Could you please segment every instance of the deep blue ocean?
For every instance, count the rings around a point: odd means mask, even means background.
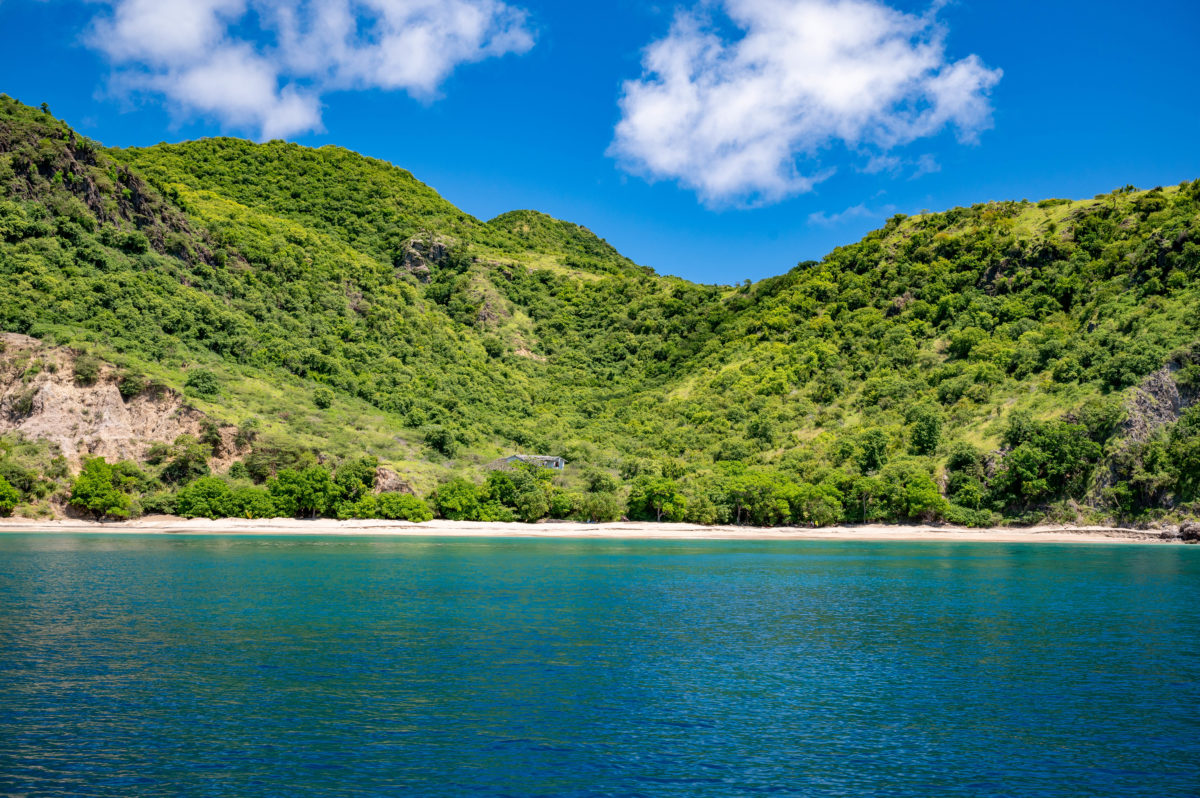
[[[1200,547],[896,542],[699,542],[251,537],[0,535],[0,795],[208,796],[408,795],[551,796],[1200,796]]]

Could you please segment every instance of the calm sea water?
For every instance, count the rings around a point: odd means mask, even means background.
[[[499,795],[1194,796],[1200,793],[1200,547],[1021,544],[823,542],[659,542],[0,535],[0,795]]]

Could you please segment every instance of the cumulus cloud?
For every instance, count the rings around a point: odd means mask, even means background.
[[[165,97],[174,111],[214,118],[225,124],[258,131],[265,138],[285,136],[321,127],[320,96],[330,90],[375,88],[404,91],[422,100],[434,97],[443,81],[460,65],[512,53],[524,53],[534,45],[524,12],[499,0],[153,0],[109,0],[93,25],[88,42],[109,57],[115,68],[113,84],[117,90],[150,92]]]
[[[890,151],[952,127],[961,141],[972,142],[992,124],[989,91],[1003,74],[972,55],[952,62],[945,52],[946,28],[935,19],[936,6],[923,16],[903,13],[874,0],[722,0],[716,5],[728,20],[708,16],[709,5],[678,14],[668,35],[645,49],[642,77],[624,83],[620,104],[621,116],[610,151],[628,170],[655,179],[673,179],[696,191],[706,203],[765,203],[807,191],[833,173],[821,165],[820,154],[837,146],[863,161],[865,171],[883,171],[902,163]],[[718,23],[727,21],[738,30],[737,36],[722,35]]]

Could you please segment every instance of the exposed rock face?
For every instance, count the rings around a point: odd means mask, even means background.
[[[1127,416],[1122,425],[1122,437],[1139,442],[1147,440],[1159,427],[1177,420],[1184,406],[1183,400],[1170,369],[1164,368],[1147,376],[1133,392],[1126,404]]]
[[[440,264],[445,262],[449,256],[451,243],[448,239],[438,236],[417,236],[410,239],[405,243],[398,259],[400,268],[415,276],[422,282],[428,282],[431,274],[430,264]]]
[[[1117,447],[1099,464],[1089,497],[1089,503],[1098,503],[1105,490],[1113,486],[1115,481],[1114,464],[1122,453],[1126,451],[1134,444],[1148,441],[1161,426],[1175,422],[1190,404],[1181,393],[1173,376],[1174,368],[1165,367],[1145,377],[1131,393],[1125,404],[1126,414],[1116,433]]]
[[[1200,522],[1188,521],[1180,525],[1178,537],[1185,542],[1194,543],[1200,543]]]
[[[415,491],[411,484],[390,469],[383,467],[378,467],[375,474],[375,493],[395,492],[415,495]]]
[[[67,349],[48,346],[28,336],[6,333],[0,335],[0,433],[17,433],[31,439],[43,439],[55,443],[74,468],[86,457],[103,456],[110,460],[142,459],[153,442],[171,442],[181,434],[200,435],[206,415],[185,405],[182,397],[173,391],[147,392],[126,401],[121,397],[112,368],[102,365],[94,383],[82,386],[75,379],[73,354]],[[235,454],[234,427],[221,428],[221,453],[227,457]],[[228,464],[219,460],[213,464],[219,466]]]

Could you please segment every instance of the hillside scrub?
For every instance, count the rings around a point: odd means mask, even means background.
[[[237,458],[238,472],[212,473],[212,446],[201,441],[163,442],[156,462],[136,463],[157,486],[130,493],[130,510],[167,507],[204,478],[182,508],[210,516],[215,506],[238,512],[359,517],[363,513],[424,515],[400,499],[349,498],[339,467],[366,456],[416,475],[431,507],[446,518],[608,520],[621,517],[699,522],[826,525],[862,521],[951,521],[973,525],[1067,517],[1146,519],[1196,513],[1196,423],[1193,407],[1200,372],[1200,180],[1140,192],[1129,187],[1083,201],[995,202],[912,217],[897,215],[862,240],[784,274],[732,287],[696,285],[629,262],[588,229],[531,211],[514,211],[483,223],[451,205],[404,170],[330,146],[320,149],[224,138],[110,151],[85,139],[54,117],[0,97],[0,329],[69,345],[86,354],[77,375],[107,361],[124,397],[136,396],[154,381],[178,390],[217,421],[239,427],[255,416],[269,427],[268,438]],[[1132,394],[1154,374],[1176,382],[1182,400],[1144,429],[1126,424]],[[572,466],[552,479],[515,472],[504,483],[480,466],[503,453],[563,454]],[[613,481],[594,490],[589,475],[604,473]],[[20,392],[0,412],[17,415]]]

